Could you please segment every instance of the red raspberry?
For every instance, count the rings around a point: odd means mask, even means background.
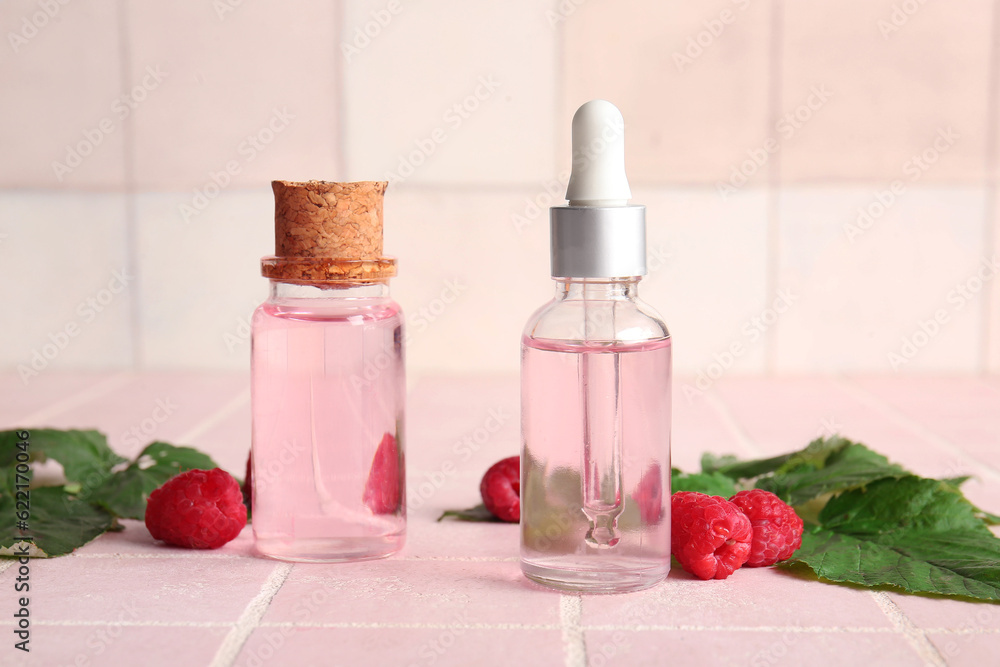
[[[751,521],[753,536],[750,556],[746,564],[751,567],[768,566],[788,558],[802,545],[803,522],[793,509],[771,492],[759,489],[739,491],[730,499]]]
[[[239,485],[233,476],[217,467],[211,471],[191,470],[175,476],[149,495],[145,516],[145,523],[153,538],[181,547],[200,549],[212,549],[220,547],[235,538],[246,524],[247,516]]]
[[[512,456],[499,461],[489,468],[482,479],[480,487],[481,496],[486,507],[492,514],[503,521],[510,522],[519,522],[520,516],[520,461],[519,456]]]
[[[725,579],[746,562],[750,554],[752,533],[750,521],[737,506],[721,497],[692,492],[677,492],[671,498],[671,551],[686,571],[702,579]]]
[[[402,497],[401,471],[402,467],[396,439],[393,435],[387,432],[382,438],[373,458],[363,495],[363,502],[375,514],[394,514],[399,511]]]

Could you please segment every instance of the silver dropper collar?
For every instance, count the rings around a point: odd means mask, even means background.
[[[631,195],[624,168],[624,122],[620,112],[612,103],[602,100],[593,100],[581,106],[574,116],[572,126],[573,166],[567,192],[568,206],[550,208],[551,258],[551,275],[560,278],[619,278],[646,275],[645,206],[628,205]]]

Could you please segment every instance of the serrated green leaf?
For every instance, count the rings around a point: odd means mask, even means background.
[[[671,469],[671,493],[686,491],[697,492],[715,496],[721,496],[728,499],[737,492],[734,482],[731,478],[717,472],[708,474],[704,473],[698,473],[686,474],[677,469]]]
[[[145,448],[136,459],[125,469],[112,474],[102,485],[84,494],[85,499],[105,508],[117,516],[136,519],[144,519],[147,498],[151,492],[176,475],[188,470],[197,469],[209,470],[219,466],[208,456],[190,447],[180,447],[161,442],[154,442]]]
[[[106,479],[115,466],[127,461],[108,447],[106,435],[94,430],[18,429],[0,432],[0,467],[13,465],[18,451],[17,444],[21,440],[16,434],[21,431],[30,432],[28,452],[31,462],[42,462],[50,458],[62,465],[67,482],[80,484],[84,487],[96,487]]]
[[[900,477],[910,474],[901,467],[891,463],[883,456],[860,444],[844,440],[843,445],[832,451],[827,451],[823,460],[802,458],[788,461],[772,475],[758,480],[756,487],[773,492],[790,505],[798,505],[823,495],[853,489],[886,477]]]
[[[20,548],[29,535],[34,546],[27,554],[32,557],[52,557],[66,554],[94,539],[115,525],[115,520],[107,511],[83,501],[68,493],[62,487],[43,487],[30,490],[30,505],[27,532],[19,531],[16,525],[15,511],[17,507],[11,488],[0,489],[0,555],[16,556],[22,553]]]
[[[502,522],[486,508],[484,504],[480,504],[474,507],[462,510],[445,510],[437,520],[439,522],[446,518],[452,518],[460,521],[477,522]]]
[[[702,457],[702,472],[707,473],[717,472],[735,480],[750,479],[771,473],[786,473],[793,469],[808,465],[814,469],[822,467],[830,455],[845,448],[852,443],[839,435],[828,438],[819,438],[811,442],[802,450],[778,456],[746,461],[741,461],[730,455],[717,457],[707,454]]]
[[[805,563],[819,576],[832,581],[857,583],[867,586],[893,586],[912,593],[930,593],[994,601],[1000,600],[1000,541],[976,515],[976,509],[952,486],[937,480],[908,476],[897,479],[888,478],[869,483],[865,488],[845,492],[831,499],[820,514],[823,527],[803,535],[803,545],[787,563]]]

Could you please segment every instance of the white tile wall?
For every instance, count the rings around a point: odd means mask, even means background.
[[[634,189],[635,202],[647,205],[648,276],[641,285],[639,294],[662,314],[672,333],[675,369],[685,375],[717,375],[714,366],[742,373],[765,372],[765,350],[766,332],[744,330],[751,318],[761,313],[768,301],[766,283],[766,195],[761,189],[747,189],[723,200],[712,187],[655,190],[646,188]]]
[[[948,291],[974,274],[979,259],[1000,253],[1000,46],[1000,0],[924,3],[893,32],[881,35],[878,20],[892,19],[896,0],[797,3],[773,0],[611,0],[475,3],[452,0],[392,0],[183,3],[66,3],[49,18],[36,0],[0,2],[0,82],[0,273],[12,286],[0,298],[8,317],[0,334],[0,368],[14,369],[77,315],[78,303],[106,286],[114,269],[132,263],[136,281],[50,362],[65,367],[246,368],[245,319],[267,291],[257,261],[272,250],[270,179],[393,179],[386,201],[386,248],[401,259],[393,292],[410,317],[410,372],[516,372],[518,335],[529,313],[549,297],[547,207],[561,201],[572,112],[588,97],[606,97],[620,104],[628,123],[628,168],[637,201],[648,205],[651,272],[641,292],[664,315],[675,338],[677,371],[688,376],[711,371],[734,343],[743,345],[731,373],[893,372],[888,357],[939,308],[953,308]],[[957,312],[900,372],[1000,372],[1000,284],[990,280],[969,305]],[[842,227],[894,179],[905,181],[906,192],[852,244]],[[727,199],[716,188],[769,137],[779,139],[780,149]],[[831,95],[791,136],[774,124],[824,84]],[[52,166],[106,119],[100,143],[60,182]],[[907,160],[933,146],[938,129],[949,127],[959,136],[924,170]],[[782,289],[791,289],[796,301],[773,325],[754,326]],[[693,39],[702,51],[682,66]]]
[[[167,3],[129,2],[130,85],[142,85],[149,68],[162,70],[162,80],[135,109],[135,178],[142,189],[183,189],[211,187],[212,181],[252,187],[273,180],[337,180],[338,116],[335,47],[338,33],[337,4],[323,0],[295,0],[279,3]],[[236,4],[230,12],[218,9]]]
[[[4,187],[113,188],[121,185],[124,175],[124,126],[116,102],[122,91],[118,8],[116,3],[51,3],[49,12],[43,11],[39,3],[28,0],[8,0],[0,8],[3,42],[0,46],[0,98],[0,182]]]
[[[340,55],[344,72],[345,153],[348,180],[386,180],[416,183],[530,183],[553,175],[553,130],[555,125],[557,32],[545,16],[556,3],[550,0],[507,0],[501,3],[469,3],[462,0],[427,0],[393,3],[380,0],[345,3],[344,27],[340,44],[349,48]],[[388,13],[387,26],[379,27],[380,12]],[[358,31],[374,34],[366,42]]]
[[[798,300],[775,325],[778,372],[915,371],[976,371],[980,362],[981,293],[963,296],[956,286],[973,276],[984,257],[982,249],[984,190],[910,187],[899,196],[874,188],[785,188],[780,198],[780,264],[777,283],[792,290]],[[859,209],[885,212],[879,217],[859,220]],[[878,196],[887,202],[892,195],[896,200],[883,210]],[[889,357],[897,353],[905,362]],[[906,337],[914,349],[903,344]]]
[[[267,280],[260,276],[259,258],[274,253],[273,201],[270,189],[253,189],[224,192],[197,217],[186,223],[181,207],[190,205],[191,196],[186,194],[148,193],[137,197],[138,266],[141,278],[141,362],[144,368],[222,368],[245,369],[249,363],[248,325],[253,311],[267,296]]]
[[[113,194],[64,193],[57,196],[43,193],[2,192],[0,198],[0,278],[5,286],[0,292],[0,309],[4,313],[0,365],[19,372],[27,384],[49,369],[70,367],[91,369],[132,367],[133,356],[130,320],[137,282],[130,269],[126,241],[126,197]]]

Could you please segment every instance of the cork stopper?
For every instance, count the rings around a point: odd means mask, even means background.
[[[275,256],[262,258],[262,274],[269,279],[295,283],[374,282],[385,280],[395,275],[395,259],[383,257],[383,199],[387,181],[367,181],[348,183],[317,181],[300,182],[272,181],[275,198]]]

